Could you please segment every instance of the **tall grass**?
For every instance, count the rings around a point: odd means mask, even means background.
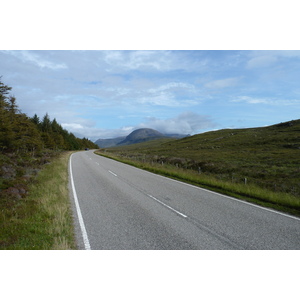
[[[265,189],[254,184],[237,183],[231,181],[221,180],[210,174],[199,174],[195,171],[178,168],[172,165],[167,164],[147,163],[148,162],[135,161],[131,159],[120,157],[115,152],[114,154],[108,153],[103,153],[97,150],[96,154],[120,161],[148,171],[165,176],[203,187],[225,194],[237,197],[238,198],[253,202],[266,206],[289,212],[296,215],[300,215],[300,198],[290,194],[281,192],[276,192]]]
[[[1,210],[0,219],[0,232],[1,236],[0,241],[0,249],[20,249],[24,250],[29,249],[75,249],[75,241],[73,228],[72,215],[69,198],[68,187],[68,160],[71,153],[67,152],[62,154],[44,167],[39,173],[36,179],[29,188],[29,193],[27,197],[18,200]]]

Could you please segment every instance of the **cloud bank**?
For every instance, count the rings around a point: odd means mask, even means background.
[[[100,138],[104,139],[107,138],[113,138],[121,136],[125,136],[129,134],[134,130],[141,128],[149,128],[154,129],[164,134],[175,134],[190,135],[198,133],[206,130],[211,128],[215,128],[217,125],[209,116],[197,114],[197,113],[186,111],[173,118],[161,119],[153,117],[149,117],[145,118],[145,121],[133,126],[128,126],[115,129],[100,129],[95,127],[94,124],[88,124],[82,125],[82,123],[63,123],[62,126],[69,131],[73,132],[75,134],[80,137],[84,137],[88,136],[94,141]]]
[[[150,117],[144,122],[138,125],[139,128],[146,127],[151,128],[167,134],[173,133],[182,134],[194,134],[209,128],[216,126],[216,123],[212,121],[211,117],[205,115],[201,115],[191,112],[184,112],[179,115],[173,118],[165,119],[159,119],[154,117]]]

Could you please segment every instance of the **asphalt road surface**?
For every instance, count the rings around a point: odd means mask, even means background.
[[[244,202],[236,199],[160,176],[96,155],[91,150],[72,154],[70,161],[70,187],[75,219],[75,226],[78,249],[116,249],[120,250],[125,249],[205,249],[209,250],[216,249],[300,249],[300,219]]]

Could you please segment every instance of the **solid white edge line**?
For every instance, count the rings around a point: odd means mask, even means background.
[[[147,194],[149,197],[163,205],[171,210],[185,218],[187,218],[187,216],[171,207],[167,205],[153,196],[149,194]]]
[[[78,217],[82,235],[84,243],[85,249],[87,250],[91,250],[91,248],[88,237],[86,229],[84,223],[80,208],[74,183],[73,179],[72,168],[72,162],[71,162],[73,153],[70,158],[70,175],[71,183],[74,199],[75,204]]]
[[[275,210],[270,209],[245,201],[222,194],[203,188],[190,184],[177,180],[167,177],[157,174],[147,171],[147,172],[156,176],[164,178],[174,182],[178,183],[191,187],[208,192],[226,198],[248,205],[261,209],[277,214],[294,219],[300,221],[300,218],[283,213],[280,212]]]
[[[219,193],[203,188],[190,184],[177,180],[164,176],[148,171],[129,165],[131,167],[151,174],[158,177],[164,178],[171,181],[185,185],[191,187],[208,192],[226,198],[236,201],[240,203],[255,207],[260,209],[264,210],[277,214],[300,221],[300,218],[290,215],[274,210],[266,208],[262,206],[257,205],[246,201],[235,198]]]

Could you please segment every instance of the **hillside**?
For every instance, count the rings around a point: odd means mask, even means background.
[[[150,142],[142,144],[112,148],[108,150],[118,156],[142,161],[167,165],[172,165],[178,168],[193,170],[202,174],[210,175],[222,181],[241,183],[245,182],[253,184],[278,192],[282,192],[289,193],[300,198],[300,120],[292,120],[292,121],[281,123],[266,127],[251,128],[245,129],[226,129],[199,134],[177,140],[161,140],[161,144],[158,140],[154,145]]]
[[[113,147],[117,145],[121,142],[127,137],[125,136],[121,137],[120,137],[109,139],[99,139],[95,141],[95,145],[96,144],[101,148],[106,148]]]

